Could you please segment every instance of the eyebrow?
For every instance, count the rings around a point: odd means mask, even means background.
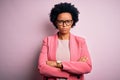
[[[69,19],[67,20],[56,20],[59,21],[66,21],[70,20],[71,21],[73,19]]]

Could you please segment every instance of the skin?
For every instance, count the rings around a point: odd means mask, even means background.
[[[72,26],[73,22],[73,20],[71,24],[72,25],[67,26],[65,23],[61,26],[60,26],[56,23],[57,26],[59,31],[59,36],[58,34],[59,39],[66,40],[64,39],[69,39],[70,30]],[[64,20],[62,21],[68,20],[72,20],[72,18],[71,14],[66,12],[67,13],[62,13],[58,15],[57,20]]]
[[[68,40],[70,35],[70,30],[72,26],[73,22],[73,20],[71,24],[72,25],[67,26],[65,23],[61,26],[57,24],[57,21],[56,24],[57,26],[59,31],[58,38],[62,40]],[[70,13],[66,12],[62,13],[60,13],[57,18],[57,20],[64,20],[62,21],[68,20],[72,20],[72,15]],[[46,64],[53,67],[60,68],[58,69],[62,68],[62,63],[61,66],[58,67],[56,61],[46,61]],[[86,62],[87,60],[87,58],[83,56],[84,57],[82,57],[77,61]]]

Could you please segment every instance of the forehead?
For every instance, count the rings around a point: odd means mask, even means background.
[[[57,20],[72,20],[72,15],[70,13],[66,12],[62,13],[60,13],[57,18]]]

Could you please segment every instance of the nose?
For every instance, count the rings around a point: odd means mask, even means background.
[[[63,21],[63,27],[67,26],[66,25],[65,21],[64,23]]]

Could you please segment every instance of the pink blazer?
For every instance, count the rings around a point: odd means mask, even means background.
[[[57,43],[58,39],[58,37],[56,33],[55,35],[47,37],[43,40],[43,45],[41,50],[39,59],[38,68],[40,72],[40,73],[43,77],[43,79],[41,80],[56,80],[56,77],[60,77],[67,78],[67,80],[84,80],[84,75],[85,73],[89,73],[90,72],[92,68],[90,56],[88,51],[86,43],[84,39],[80,37],[70,34],[70,61],[64,61],[62,62],[63,66],[63,70],[61,70],[57,68],[52,67],[47,65],[46,62],[48,60],[52,60],[56,61],[56,50],[58,42]],[[85,56],[89,59],[85,62],[78,62],[78,60],[83,56]]]

